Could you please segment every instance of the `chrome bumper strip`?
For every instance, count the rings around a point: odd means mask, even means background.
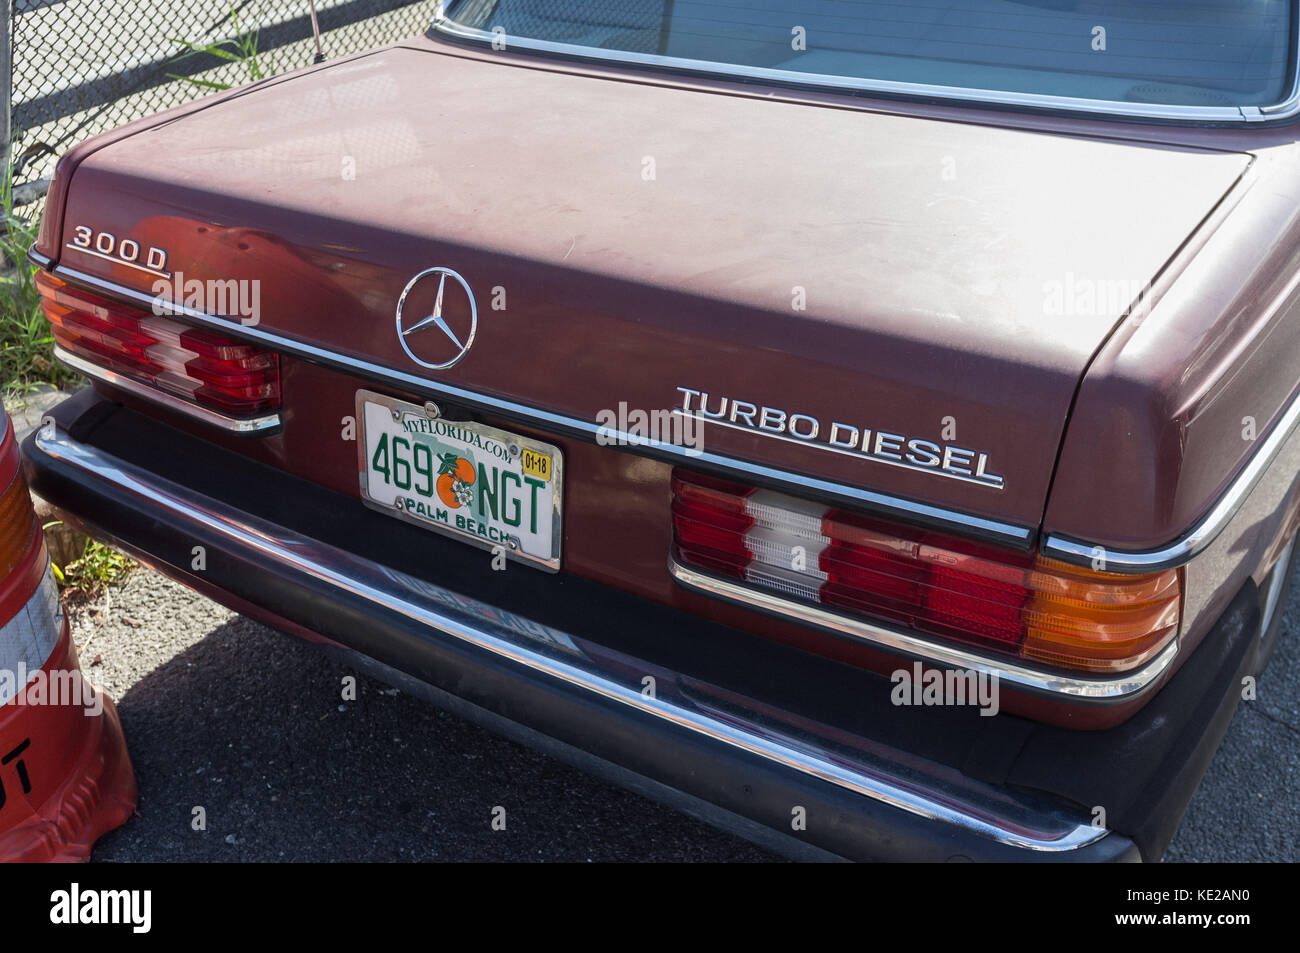
[[[1032,794],[987,786],[952,770],[816,724],[799,721],[718,687],[658,667],[370,561],[246,513],[157,476],[126,461],[72,439],[51,421],[35,437],[36,448],[54,463],[115,494],[129,497],[175,532],[219,539],[228,553],[270,563],[288,574],[304,575],[370,607],[376,616],[395,614],[441,640],[451,640],[496,657],[499,662],[585,692],[598,704],[625,706],[646,717],[661,719],[706,739],[907,812],[1030,851],[1057,852],[1080,848],[1104,837],[1108,832],[1053,801]],[[645,697],[641,680],[647,672],[656,676],[656,698]]]
[[[1291,557],[1300,537],[1293,536],[1277,559],[1267,579],[1260,625],[1260,638],[1264,638],[1268,633],[1278,608],[1281,593],[1286,583],[1285,573],[1289,570]]]
[[[1123,701],[1141,693],[1164,673],[1178,653],[1179,645],[1176,638],[1141,668],[1109,679],[1079,677],[1041,671],[939,643],[885,625],[851,617],[810,604],[797,602],[686,567],[670,557],[668,570],[681,585],[766,613],[848,637],[872,643],[897,652],[919,656],[944,667],[982,672],[997,677],[998,681],[1026,690],[1053,696],[1064,696],[1082,701],[1107,702]]]

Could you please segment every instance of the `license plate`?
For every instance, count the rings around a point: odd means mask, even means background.
[[[425,407],[367,391],[357,391],[357,407],[360,492],[366,504],[398,518],[461,539],[553,572],[560,566],[563,461],[558,447],[478,423],[449,420],[427,413]]]

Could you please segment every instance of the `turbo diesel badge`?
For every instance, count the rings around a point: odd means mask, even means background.
[[[676,390],[682,395],[681,405],[672,412],[706,423],[794,443],[829,452],[864,458],[875,462],[978,484],[1000,490],[1004,485],[1003,476],[989,472],[989,453],[877,429],[835,421],[826,425],[816,417],[725,396],[711,396],[706,392],[678,386]]]

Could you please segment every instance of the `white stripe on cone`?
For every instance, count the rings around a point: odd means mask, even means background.
[[[43,667],[54,649],[62,632],[63,618],[57,587],[51,570],[47,567],[41,583],[34,594],[17,614],[0,628],[0,671],[9,677],[0,677],[0,706],[8,704]]]

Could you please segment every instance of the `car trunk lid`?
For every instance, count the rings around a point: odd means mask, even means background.
[[[215,279],[254,282],[257,328],[330,353],[563,418],[632,428],[639,410],[727,412],[698,426],[707,453],[1026,527],[1039,522],[1073,394],[1090,359],[1128,307],[1243,172],[1248,156],[891,115],[860,108],[784,101],[770,90],[682,88],[663,78],[588,76],[553,64],[494,61],[422,41],[304,72],[114,142],[83,159],[68,189],[60,265],[149,292]],[[152,272],[121,262],[121,241],[162,250],[166,264]],[[406,288],[405,329],[433,313],[439,283],[448,335],[434,325],[399,335],[396,308]],[[473,344],[452,365],[438,368],[468,340],[470,295],[478,308]]]

